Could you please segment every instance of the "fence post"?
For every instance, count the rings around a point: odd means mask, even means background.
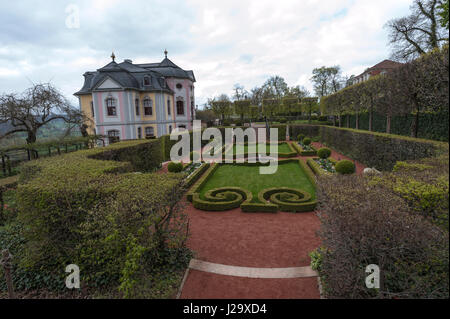
[[[0,264],[3,266],[5,275],[5,279],[7,284],[8,294],[10,299],[15,299],[15,297],[12,280],[11,273],[12,264],[11,263],[12,255],[10,254],[8,249],[4,249],[3,251],[2,249],[2,257],[0,261]]]
[[[60,148],[58,145],[57,148],[58,155],[61,155]]]
[[[2,165],[3,175],[6,176],[6,169],[5,158],[3,154],[2,157]]]

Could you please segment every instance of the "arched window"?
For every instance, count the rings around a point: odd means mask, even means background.
[[[140,110],[139,99],[135,99],[135,110],[136,116],[139,116],[140,114]]]
[[[154,137],[154,128],[150,126],[151,127],[147,127],[146,126],[145,131],[146,138],[150,137]]]
[[[176,103],[177,111],[177,115],[184,115],[184,101],[182,100],[178,100]]]
[[[143,102],[144,111],[144,115],[149,116],[151,116],[153,113],[153,103],[151,99],[147,98],[145,98]]]
[[[107,115],[110,116],[116,116],[117,114],[116,105],[116,101],[114,98],[110,97],[108,97],[105,102],[106,103],[107,111]]]

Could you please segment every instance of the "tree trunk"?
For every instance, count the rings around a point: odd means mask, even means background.
[[[27,144],[35,143],[37,138],[36,133],[35,131],[29,131],[27,132],[28,136],[26,140],[27,142]]]
[[[391,115],[388,114],[387,116],[386,125],[386,133],[390,134],[391,130]]]
[[[333,115],[333,125],[335,128],[336,124],[336,117],[337,116]]]
[[[339,127],[342,127],[342,117],[343,116],[339,115]]]
[[[373,131],[373,109],[371,105],[369,112],[369,131]]]
[[[359,113],[356,113],[355,116],[356,123],[355,128],[358,129],[359,129]]]
[[[416,138],[418,137],[419,120],[419,110],[417,110],[414,121],[412,133],[412,136]]]
[[[348,129],[350,127],[349,118],[350,120],[350,115],[348,114],[347,113],[346,120],[346,125]]]

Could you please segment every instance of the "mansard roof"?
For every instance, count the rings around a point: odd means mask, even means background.
[[[166,57],[166,58],[159,63],[155,63],[133,64],[131,60],[125,60],[119,63],[112,61],[103,67],[94,71],[89,71],[84,74],[85,79],[83,87],[73,95],[78,95],[90,93],[93,91],[102,91],[98,87],[105,79],[109,78],[118,83],[124,89],[133,89],[141,91],[164,91],[169,93],[173,93],[166,83],[166,78],[184,78],[195,82],[194,74],[192,70],[185,71],[176,65]],[[151,86],[144,86],[144,77],[149,77]]]

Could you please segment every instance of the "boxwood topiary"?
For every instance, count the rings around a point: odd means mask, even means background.
[[[351,174],[355,172],[355,164],[352,162],[348,160],[340,160],[335,166],[336,171],[341,174]]]
[[[305,137],[305,135],[300,133],[300,134],[297,135],[297,139],[300,143]]]
[[[181,172],[183,168],[183,164],[180,162],[170,162],[167,167],[169,172],[175,172],[173,173]]]
[[[303,142],[304,145],[307,146],[311,144],[311,139],[307,137],[305,137],[302,142]]]
[[[320,148],[317,152],[317,154],[320,158],[324,159],[327,159],[331,154],[331,150],[329,148],[323,147],[324,148]]]

